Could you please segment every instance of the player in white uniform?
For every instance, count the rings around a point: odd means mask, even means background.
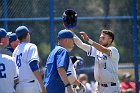
[[[0,54],[0,93],[15,93],[14,84],[16,83],[18,76],[18,70],[16,66],[15,62],[13,62],[12,57],[9,56],[4,54]]]
[[[4,48],[8,45],[9,40],[7,34],[8,36],[8,34],[5,29],[0,28],[0,93],[14,93],[15,91],[14,87],[14,83],[16,83],[18,76],[18,70],[17,70],[15,62],[13,62],[12,57],[11,57],[7,55],[6,56],[7,52]]]
[[[28,28],[24,26],[19,26],[16,30],[16,34],[18,38],[20,41],[20,43],[16,48],[13,53],[14,60],[16,63],[18,67],[19,71],[19,84],[17,84],[16,93],[46,93],[45,88],[43,83],[42,78],[39,72],[39,65],[38,67],[39,59],[37,47],[35,44],[29,43],[30,41],[30,36]]]
[[[95,57],[94,74],[95,80],[98,82],[97,93],[119,93],[120,89],[118,77],[117,73],[118,69],[119,54],[117,49],[111,45],[114,39],[114,34],[109,30],[103,30],[100,36],[99,43],[97,43],[88,38],[87,34],[85,32],[81,32],[81,35],[85,41],[89,41],[87,42],[91,44],[91,45],[86,44],[81,41],[75,34],[75,36],[74,40],[76,45],[80,48],[84,50],[90,56],[91,56]]]

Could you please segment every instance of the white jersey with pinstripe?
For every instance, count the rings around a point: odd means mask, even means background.
[[[19,82],[29,82],[27,81],[35,80],[36,78],[33,73],[29,65],[29,63],[33,61],[33,60],[37,60],[39,62],[38,50],[37,49],[36,45],[31,43],[25,42],[23,42],[19,44],[14,51],[12,56],[14,57],[14,61],[15,61],[18,67],[19,71]]]
[[[77,46],[82,49],[86,52],[87,52],[88,56],[92,56],[95,57],[94,73],[95,80],[99,82],[116,82],[114,81],[118,82],[118,74],[117,76],[118,67],[119,55],[118,51],[115,47],[111,46],[107,48],[110,50],[110,56],[108,56],[104,53],[101,52],[94,48],[94,47],[82,42],[79,38],[79,36],[78,38],[75,34],[74,39],[74,41]]]
[[[106,82],[118,82],[118,73],[117,75],[118,67],[119,55],[118,51],[115,47],[111,46],[107,48],[110,50],[110,56],[106,55],[106,54],[99,51],[94,48],[95,47],[90,46],[90,50],[88,51],[88,55],[91,56],[95,57],[95,61],[94,70],[95,79],[96,81],[105,83]]]

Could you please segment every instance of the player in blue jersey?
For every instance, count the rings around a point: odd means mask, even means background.
[[[70,58],[68,52],[69,52],[73,49],[74,45],[73,38],[73,33],[69,30],[61,30],[58,34],[58,44],[52,51],[48,57],[46,64],[46,68],[47,68],[45,73],[45,77],[44,80],[47,91],[47,93],[65,93],[65,88],[67,89],[68,93],[73,93],[73,91],[70,83],[68,79],[67,73],[68,65],[69,67]]]

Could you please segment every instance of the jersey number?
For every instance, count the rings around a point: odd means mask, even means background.
[[[19,69],[20,66],[21,68],[21,61],[22,53],[18,55],[17,55],[16,59],[16,63]]]
[[[3,72],[6,70],[6,69],[4,64],[2,62],[0,65],[0,78],[6,78],[6,73]]]
[[[106,68],[106,63],[105,61],[104,68],[105,70]]]

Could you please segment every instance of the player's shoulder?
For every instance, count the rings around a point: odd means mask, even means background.
[[[1,56],[3,59],[12,60],[12,57],[8,55],[4,54],[1,54]]]
[[[117,48],[112,46],[108,47],[108,48],[110,51],[110,55],[111,55],[116,58],[119,59],[119,52]]]
[[[37,46],[33,43],[27,42],[23,42],[18,45],[19,46]]]
[[[28,48],[33,49],[37,49],[37,46],[35,44],[31,43],[27,43],[24,47],[26,49],[30,49]]]
[[[63,51],[67,52],[67,51],[64,47],[58,46],[59,50],[58,48],[58,52],[61,51],[59,52]]]
[[[116,47],[112,46],[111,46],[107,48],[113,51],[117,51],[118,53],[118,49]]]
[[[27,43],[28,46],[37,46],[33,43]]]
[[[54,50],[55,51],[59,54],[59,53],[66,52],[68,51],[63,47],[61,46],[56,46]]]
[[[33,43],[29,43],[29,46],[34,47],[38,47]]]
[[[8,63],[10,64],[14,63],[13,58],[10,56],[5,54],[1,54],[1,59],[3,62],[4,63],[10,62]]]

